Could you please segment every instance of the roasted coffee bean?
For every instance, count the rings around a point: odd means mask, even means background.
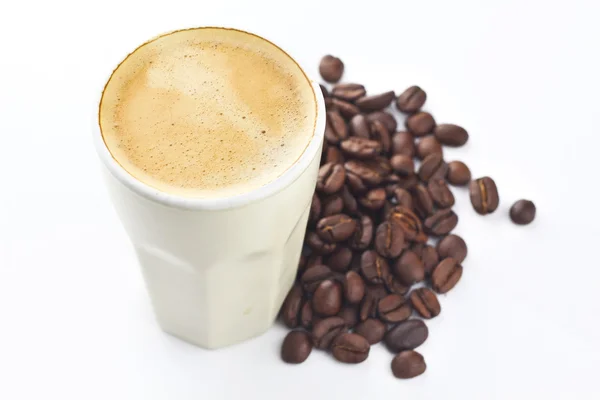
[[[374,229],[372,219],[368,216],[364,215],[359,218],[356,230],[350,242],[351,249],[359,250],[363,250],[367,248],[371,243],[373,236]]]
[[[344,185],[344,186],[340,192],[340,197],[341,195],[344,205],[344,210],[345,210],[347,214],[354,215],[356,214],[358,210],[358,206],[357,202],[355,198],[350,192],[347,185]]]
[[[312,308],[311,301],[306,301],[302,307],[301,309],[300,316],[300,323],[302,327],[308,330],[312,327],[312,321],[314,316],[313,313]]]
[[[280,314],[283,322],[290,328],[294,328],[298,326],[300,310],[302,305],[303,291],[299,284],[295,284],[288,293],[281,308]]]
[[[294,364],[298,364],[304,362],[310,354],[312,350],[312,343],[308,333],[301,331],[291,331],[286,336],[283,342],[281,350],[281,357],[284,362]]]
[[[361,110],[366,112],[373,111],[378,111],[383,109],[390,105],[393,100],[394,100],[395,94],[393,91],[390,91],[379,94],[361,97],[356,100],[355,103]]]
[[[392,169],[401,176],[406,176],[410,175],[414,173],[414,163],[411,156],[406,155],[402,154],[396,154],[391,157],[390,162]]]
[[[462,265],[452,258],[449,257],[442,260],[433,270],[431,278],[432,288],[438,293],[446,293],[456,285],[461,278],[463,269]]]
[[[342,153],[337,147],[332,146],[327,148],[325,155],[324,164],[330,163],[337,164],[343,164],[345,161],[344,157]]]
[[[370,318],[377,318],[377,306],[379,299],[372,294],[367,292],[363,298],[359,310],[359,317],[360,321],[364,321]]]
[[[343,319],[345,323],[346,327],[350,329],[355,327],[359,321],[358,310],[357,306],[344,306],[337,315]]]
[[[398,323],[409,318],[412,312],[410,305],[405,300],[402,296],[395,294],[391,294],[379,300],[378,305],[378,315],[381,320],[390,323]]]
[[[346,171],[346,179],[347,185],[351,192],[357,195],[359,195],[367,191],[367,186],[359,176],[351,172]]]
[[[400,177],[397,183],[397,187],[404,188],[402,189],[410,190],[414,188],[419,182],[417,176],[414,174],[404,177]]]
[[[405,295],[408,291],[410,287],[405,285],[400,282],[397,278],[390,274],[386,279],[385,282],[385,286],[388,292],[392,294]]]
[[[315,254],[310,254],[312,255],[308,257],[305,270],[314,266],[319,265],[323,265],[323,259],[321,255]]]
[[[386,260],[373,250],[366,250],[361,257],[361,273],[367,282],[373,284],[380,284],[384,283],[386,278],[389,274],[389,267]]]
[[[382,146],[381,143],[373,140],[367,139],[361,137],[353,136],[341,142],[340,146],[343,151],[348,155],[355,158],[364,159],[368,159],[373,158],[380,154],[382,150]]]
[[[425,269],[422,260],[412,251],[407,249],[403,251],[401,256],[396,261],[394,264],[393,269],[395,276],[399,279],[401,283],[408,286],[421,281],[425,278]]]
[[[469,191],[470,193],[470,199],[473,207],[478,214],[485,215],[494,212],[497,208],[499,204],[499,197],[497,188],[495,182],[490,177],[484,177],[475,180],[470,183]]]
[[[346,123],[340,114],[336,111],[327,111],[327,123],[330,129],[327,131],[326,129],[325,138],[329,144],[337,144],[348,137],[348,129]]]
[[[429,155],[433,153],[439,153],[443,155],[442,147],[439,141],[435,137],[430,135],[424,137],[418,142],[416,152],[419,159],[425,159]]]
[[[328,349],[333,341],[338,335],[347,331],[344,320],[340,317],[336,316],[322,319],[317,322],[313,321],[312,337],[314,346],[319,349]]]
[[[401,111],[405,113],[412,113],[418,111],[424,104],[426,100],[426,92],[422,90],[419,86],[411,86],[398,96],[395,103],[397,108]]]
[[[313,293],[323,280],[333,279],[333,273],[330,268],[324,265],[316,265],[306,269],[306,270],[302,275],[300,281],[305,292],[308,293]]]
[[[428,328],[422,320],[418,319],[411,319],[400,323],[388,331],[384,339],[387,346],[391,351],[396,352],[414,349],[423,344],[426,340],[428,336]]]
[[[426,319],[430,319],[439,315],[441,311],[441,307],[437,298],[434,292],[427,288],[419,288],[412,291],[409,297],[412,306],[419,315]]]
[[[391,165],[388,158],[379,156],[371,160],[367,160],[366,163],[369,167],[376,171],[383,177],[382,181],[388,177],[392,172]]]
[[[344,168],[349,172],[357,176],[365,183],[369,185],[378,185],[383,181],[384,176],[377,167],[377,165],[369,160],[370,161],[349,160],[344,164]],[[352,187],[353,183],[349,182]]]
[[[429,192],[425,186],[419,184],[414,187],[412,191],[413,197],[413,207],[416,213],[422,218],[426,218],[433,213],[433,201]]]
[[[385,111],[378,111],[367,114],[367,118],[370,123],[376,120],[382,122],[390,133],[395,132],[397,127],[397,121],[393,115]]]
[[[309,248],[304,246],[303,247],[303,253],[301,253],[298,264],[298,272],[302,272],[306,269],[306,265],[308,257],[304,254],[303,254],[305,249]]]
[[[377,319],[369,318],[359,323],[355,328],[354,332],[362,336],[367,340],[369,344],[373,345],[379,343],[383,338],[386,332],[386,325],[382,322]]]
[[[439,241],[436,247],[437,252],[440,258],[444,259],[448,257],[452,257],[454,259],[459,263],[463,262],[467,255],[467,246],[464,240],[460,236],[453,234],[446,236]]]
[[[324,280],[319,285],[314,292],[312,300],[312,307],[313,311],[322,316],[334,316],[340,311],[342,304],[342,290],[340,284],[332,280]]]
[[[327,89],[323,84],[319,84],[321,90],[324,98],[326,98],[330,96],[330,95]]]
[[[414,157],[416,151],[415,149],[414,138],[412,134],[408,132],[396,132],[392,137],[392,154],[403,154],[412,157]]]
[[[344,205],[341,196],[337,194],[336,194],[325,197],[321,203],[322,208],[321,211],[321,217],[325,217],[341,213]]]
[[[444,179],[431,179],[428,183],[428,190],[431,197],[435,205],[440,208],[449,208],[453,206],[455,202],[455,199]]]
[[[344,183],[345,179],[345,171],[343,166],[339,164],[328,163],[324,165],[319,169],[317,181],[317,191],[321,192],[325,194],[332,194],[338,192],[342,187]]]
[[[433,132],[436,124],[434,119],[432,115],[426,112],[421,111],[411,115],[406,119],[405,126],[413,135],[418,136],[423,136],[429,133]]]
[[[334,339],[332,346],[332,354],[338,361],[346,363],[354,363],[352,364],[360,363],[367,359],[370,348],[368,341],[363,337],[354,333],[343,333]]]
[[[399,205],[404,207],[410,210],[412,207],[413,202],[412,201],[412,197],[410,193],[406,189],[398,188],[394,189],[390,197],[390,200],[393,205]]]
[[[392,361],[391,366],[394,377],[401,379],[408,379],[416,377],[424,373],[426,369],[426,364],[422,355],[416,351],[408,350],[396,355]]]
[[[349,304],[359,304],[363,298],[365,293],[365,285],[363,280],[359,274],[355,271],[348,271],[345,276],[345,279],[343,284],[344,296],[346,300]]]
[[[440,258],[437,251],[434,247],[430,245],[426,245],[423,249],[420,257],[423,263],[426,275],[430,275],[435,267],[439,262]]]
[[[469,136],[466,130],[459,126],[452,124],[441,124],[436,126],[434,130],[434,134],[438,141],[443,144],[449,146],[453,146],[455,147],[464,145],[468,140]]]
[[[333,271],[345,273],[348,269],[352,260],[353,253],[349,248],[344,246],[340,246],[330,255],[325,259],[325,264],[330,267]]]
[[[370,123],[365,115],[361,114],[357,114],[350,120],[349,129],[352,136],[361,138],[366,139],[370,139],[371,135],[370,134]]]
[[[386,154],[390,152],[391,148],[391,137],[389,132],[383,123],[376,120],[372,122],[371,121],[370,126],[371,138],[377,142],[381,143],[382,151]]]
[[[467,165],[460,161],[453,161],[448,164],[448,169],[446,178],[450,184],[460,186],[465,185],[469,183],[471,179],[471,173]]]
[[[355,105],[349,102],[335,98],[331,98],[331,103],[336,109],[346,120],[350,120],[356,115],[360,113],[360,109]]]
[[[342,61],[338,58],[331,55],[326,55],[321,59],[319,67],[319,71],[322,78],[326,81],[332,83],[338,82],[341,78],[343,74],[344,70],[344,65]]]
[[[522,225],[526,225],[532,222],[535,218],[536,208],[533,202],[529,200],[522,199],[514,203],[510,209],[509,215],[512,221],[516,224]]]
[[[419,168],[418,173],[419,178],[424,182],[427,182],[431,179],[443,179],[446,175],[448,168],[447,164],[443,160],[441,154],[437,153],[432,153],[423,160]]]
[[[369,210],[377,210],[382,208],[386,200],[386,196],[385,189],[381,188],[378,188],[370,190],[362,196],[357,199],[360,205]]]
[[[321,209],[321,202],[319,198],[316,193],[313,196],[311,204],[309,216],[309,220],[311,223],[315,223],[320,219]]]
[[[388,221],[386,221],[378,226],[375,236],[375,248],[380,255],[387,258],[393,258],[398,257],[406,245],[403,228],[398,224]],[[377,283],[383,283],[382,281]]]
[[[391,223],[399,225],[402,229],[406,239],[412,241],[417,240],[422,241],[426,240],[420,220],[408,207],[400,205],[392,208],[386,217]]]
[[[336,243],[331,243],[325,242],[316,232],[308,231],[305,236],[305,242],[316,254],[320,255],[324,255],[332,253],[336,248]]]
[[[331,92],[331,95],[340,99],[351,102],[361,97],[365,96],[366,92],[364,86],[359,84],[353,83],[342,83],[334,86]]]
[[[456,226],[458,222],[458,216],[450,209],[440,209],[430,216],[424,221],[424,226],[427,232],[432,235],[441,236],[445,235],[451,232]]]
[[[385,284],[369,284],[367,285],[366,286],[366,293],[368,293],[372,296],[378,300],[388,295],[389,294]]]
[[[318,222],[316,227],[318,235],[325,241],[331,243],[341,242],[351,237],[355,230],[357,225],[356,221],[347,215],[343,214],[337,214],[323,218]]]

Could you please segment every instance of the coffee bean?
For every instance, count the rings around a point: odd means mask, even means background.
[[[406,155],[402,154],[396,154],[391,157],[390,162],[393,170],[402,176],[406,176],[410,175],[414,173],[414,163],[411,156]]]
[[[395,294],[390,294],[380,300],[378,304],[378,314],[380,319],[385,322],[392,323],[397,323],[405,320],[409,318],[412,312],[410,305],[405,300],[402,296]]]
[[[357,176],[365,183],[369,185],[379,185],[382,181],[384,176],[377,167],[377,165],[371,162],[372,160],[367,161],[352,160],[345,162],[344,166],[347,171]]]
[[[361,257],[361,265],[360,269],[363,276],[368,283],[375,284],[380,284],[384,283],[385,279],[389,274],[389,267],[387,261],[373,250],[366,250]]]
[[[346,120],[350,120],[356,115],[360,113],[360,109],[352,103],[342,100],[336,98],[332,98],[331,103],[335,108]]]
[[[356,200],[349,190],[347,185],[345,185],[340,192],[341,197],[344,205],[344,209],[347,214],[354,215],[358,212],[358,205]]]
[[[426,369],[426,364],[422,355],[416,351],[408,350],[396,355],[392,361],[391,366],[394,377],[401,379],[408,379],[416,377],[424,373]]]
[[[423,344],[426,340],[428,336],[428,328],[422,320],[418,319],[411,319],[400,323],[389,330],[384,339],[387,346],[391,351],[396,352],[414,349]]]
[[[413,207],[416,213],[422,218],[426,218],[433,213],[433,201],[429,192],[425,186],[419,184],[414,187],[412,191],[413,195]]]
[[[370,139],[371,136],[370,131],[370,123],[365,115],[361,114],[358,114],[351,118],[349,126],[350,133],[355,137],[366,139]]]
[[[359,195],[367,191],[367,186],[359,176],[351,172],[346,171],[346,179],[347,185],[350,191],[355,195]],[[355,166],[352,167],[355,168]]]
[[[466,130],[459,126],[452,124],[441,124],[436,126],[434,130],[434,134],[437,139],[441,143],[448,146],[452,146],[456,147],[464,145],[468,140],[469,136]]]
[[[327,89],[323,84],[319,84],[320,88],[322,92],[322,94],[324,98],[328,98],[330,95]]]
[[[382,150],[386,154],[390,152],[391,148],[391,137],[389,132],[386,127],[381,121],[375,120],[370,123],[371,138],[381,144]]]
[[[397,127],[397,121],[393,115],[385,111],[378,111],[367,114],[367,118],[370,123],[376,120],[382,122],[390,133],[395,132]]]
[[[343,166],[339,164],[328,163],[324,165],[319,169],[317,181],[317,190],[325,194],[332,194],[338,192],[342,187],[344,183],[345,179],[345,171]]]
[[[436,179],[434,178],[443,179],[446,175],[448,169],[447,164],[444,162],[440,153],[432,153],[425,158],[422,162],[419,168],[418,173],[419,178],[424,182],[427,182],[431,179]]]
[[[332,347],[332,354],[338,361],[346,363],[354,363],[352,364],[360,363],[367,359],[370,348],[368,341],[363,337],[354,333],[344,333],[335,338]]]
[[[385,189],[381,188],[377,188],[368,191],[365,195],[358,198],[358,203],[368,210],[377,210],[382,208],[386,200],[386,196]]]
[[[385,284],[369,284],[367,285],[366,286],[366,292],[378,300],[388,295],[389,294]]]
[[[424,267],[426,275],[430,275],[433,270],[438,263],[440,258],[438,254],[436,249],[432,246],[426,245],[423,249],[420,257],[423,262]]]
[[[432,115],[426,112],[418,112],[411,115],[406,119],[405,126],[413,135],[418,136],[423,136],[429,133],[433,132],[436,124],[434,119]]]
[[[290,328],[294,328],[298,326],[299,320],[299,315],[302,304],[303,292],[299,284],[295,284],[288,293],[281,308],[280,314],[283,322]]]
[[[485,215],[494,212],[497,208],[499,204],[499,196],[495,182],[490,177],[485,177],[474,180],[470,184],[469,190],[470,194],[470,199],[473,207],[478,214]]]
[[[372,294],[367,292],[363,298],[359,310],[359,317],[360,321],[364,321],[370,318],[377,318],[377,307],[379,299]]]
[[[380,255],[387,258],[394,258],[400,255],[400,254],[406,245],[405,243],[404,232],[400,224],[396,224],[389,221],[386,221],[378,226],[375,236],[375,248]]]
[[[329,144],[337,144],[348,137],[348,129],[346,123],[340,114],[336,111],[327,111],[327,123],[330,129],[325,131],[325,138]]]
[[[358,84],[354,83],[342,83],[334,86],[331,92],[331,95],[340,99],[351,102],[365,95],[366,91],[363,85]]]
[[[379,94],[361,97],[356,100],[355,103],[361,110],[366,112],[373,111],[378,111],[383,109],[390,105],[393,100],[394,100],[395,94],[393,91],[390,91]]]
[[[438,293],[446,293],[452,289],[457,284],[461,277],[463,269],[462,265],[452,258],[449,257],[442,260],[433,270],[431,278],[432,288]]]
[[[305,243],[316,253],[320,255],[324,255],[332,253],[336,249],[337,245],[334,243],[329,243],[324,241],[316,232],[308,231],[305,236]]]
[[[397,187],[398,187],[409,190],[414,188],[419,182],[417,176],[414,174],[403,177],[399,177],[399,179],[397,183]]]
[[[409,288],[410,287],[403,284],[396,278],[392,275],[391,274],[386,278],[385,282],[385,286],[388,292],[392,294],[404,295],[408,292]]]
[[[429,155],[433,153],[438,153],[443,155],[442,147],[439,141],[435,137],[430,135],[424,137],[418,142],[416,152],[419,159],[425,159]]]
[[[331,55],[326,55],[321,59],[319,67],[319,71],[322,78],[326,81],[331,83],[335,83],[339,81],[343,74],[344,70],[344,65],[342,61],[338,58]]]
[[[345,323],[346,327],[350,329],[355,327],[359,321],[358,310],[357,306],[344,306],[337,315],[343,319]]]
[[[383,338],[386,332],[386,325],[382,322],[377,319],[372,318],[368,318],[360,323],[355,327],[354,332],[362,336],[367,340],[369,344],[373,345],[379,343]]]
[[[330,268],[324,265],[316,265],[306,269],[306,270],[302,275],[300,280],[303,288],[306,293],[313,293],[317,288],[321,282],[333,278],[333,273]]]
[[[322,202],[322,208],[321,217],[325,217],[341,213],[343,209],[344,204],[342,199],[340,195],[335,194],[325,197]]]
[[[339,246],[338,248],[325,259],[325,263],[332,271],[338,272],[345,273],[348,269],[350,265],[353,255],[351,250],[347,247],[343,246]]]
[[[510,209],[509,215],[512,221],[516,224],[522,225],[526,225],[530,223],[534,220],[536,213],[536,208],[533,202],[529,200],[525,200],[521,199],[514,203]]]
[[[449,208],[453,206],[455,202],[455,199],[444,179],[431,179],[428,184],[428,190],[433,201],[439,208]]]
[[[305,270],[317,265],[323,265],[323,258],[322,256],[315,253],[308,257]]]
[[[341,142],[340,146],[343,151],[350,156],[361,159],[368,159],[376,157],[382,150],[382,145],[378,142],[373,140],[367,139],[361,137],[353,136]]]
[[[424,234],[420,219],[407,207],[400,205],[392,208],[387,215],[387,219],[394,224],[399,225],[403,231],[407,240],[413,241],[419,239],[420,241]]]
[[[393,205],[399,205],[404,207],[407,209],[412,209],[412,197],[410,193],[406,189],[398,188],[394,189],[390,197],[390,200]]]
[[[449,257],[451,257],[459,263],[463,262],[467,255],[467,246],[464,240],[460,236],[453,234],[446,236],[439,241],[436,247],[437,252],[442,259]]]
[[[422,260],[412,251],[407,249],[403,251],[401,256],[396,261],[394,264],[393,269],[395,276],[399,279],[402,284],[409,286],[423,280],[425,276],[425,269]]]
[[[402,154],[407,156],[414,157],[416,151],[415,147],[414,138],[412,134],[408,132],[396,132],[392,137],[392,154]]]
[[[430,319],[439,315],[441,311],[441,307],[437,298],[434,292],[427,288],[419,288],[412,291],[409,297],[412,306],[418,314],[424,318]]]
[[[319,198],[316,193],[313,196],[311,204],[309,216],[309,220],[311,223],[315,223],[320,219],[321,207],[321,202]]]
[[[397,108],[401,111],[405,113],[412,113],[418,111],[424,104],[426,100],[426,92],[422,90],[419,86],[411,86],[398,96],[395,103]]]
[[[325,160],[324,164],[330,163],[337,164],[343,164],[345,161],[344,157],[341,151],[336,147],[331,146],[327,148],[325,155]]]
[[[351,237],[355,230],[357,225],[356,221],[347,215],[343,214],[338,214],[325,217],[318,222],[316,227],[318,235],[325,241],[331,243],[341,242]]]
[[[460,161],[453,161],[448,164],[448,169],[446,177],[449,183],[455,185],[460,186],[465,185],[469,183],[471,179],[471,173],[467,165]]]
[[[284,362],[294,364],[298,364],[304,362],[310,354],[312,350],[312,343],[308,333],[301,331],[291,331],[286,336],[283,342],[281,350],[281,357]]]
[[[300,316],[300,323],[302,327],[308,330],[312,327],[312,321],[314,316],[313,313],[312,308],[311,301],[306,301],[303,305],[301,309]]]
[[[373,237],[373,233],[374,229],[372,219],[366,215],[362,215],[359,219],[356,230],[350,242],[351,249],[359,250],[363,250],[367,248],[371,243]]]
[[[437,211],[426,219],[425,218],[424,225],[426,231],[430,234],[438,236],[442,236],[447,234],[451,232],[456,226],[458,222],[458,216],[450,209],[442,209]]]
[[[357,272],[353,271],[348,271],[345,276],[345,279],[343,285],[344,292],[344,296],[346,300],[349,304],[359,304],[363,298],[365,293],[365,285],[363,280]]]
[[[313,322],[312,337],[314,346],[319,349],[328,349],[335,338],[336,337],[347,330],[344,320],[340,317],[333,317],[325,318],[317,322]]]

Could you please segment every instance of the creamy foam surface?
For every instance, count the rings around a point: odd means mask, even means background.
[[[268,41],[245,32],[220,28],[200,28],[176,32],[162,36],[141,46],[125,59],[114,72],[105,88],[100,106],[100,126],[104,141],[113,157],[122,167],[137,179],[161,191],[189,197],[224,197],[248,192],[275,180],[298,160],[313,137],[317,112],[316,101],[310,82],[296,63],[283,51]]]

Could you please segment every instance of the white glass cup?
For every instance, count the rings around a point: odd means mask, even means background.
[[[324,100],[318,83],[311,81],[317,105],[317,118],[313,137],[301,157],[282,175],[270,183],[250,192],[226,198],[187,198],[159,191],[135,179],[114,160],[102,139],[96,109],[93,127],[93,136],[96,148],[104,167],[107,186],[115,208],[136,251],[157,320],[163,330],[190,343],[206,348],[217,348],[229,345],[260,335],[272,325],[287,293],[294,282],[319,166],[326,118]]]

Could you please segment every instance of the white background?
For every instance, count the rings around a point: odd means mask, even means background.
[[[508,399],[538,396],[545,399],[599,399],[598,373],[600,366],[600,277],[597,173],[599,140],[600,6],[599,1],[357,1],[147,1],[1,1],[0,17],[0,399],[207,399],[232,398]],[[203,351],[162,333],[156,326],[133,251],[103,188],[89,130],[95,97],[108,73],[127,51],[154,35],[172,29],[203,25],[224,25],[248,29],[264,35],[291,52],[316,76],[318,61],[326,52],[340,56],[347,66],[345,80],[364,83],[372,93],[419,84],[429,93],[426,107],[439,121],[463,124],[471,134],[467,147],[446,152],[446,158],[465,160],[476,176],[491,175],[498,185],[502,202],[496,214],[480,218],[471,208],[466,190],[455,190],[460,221],[457,230],[470,246],[461,283],[442,300],[443,314],[429,324],[431,337],[420,349],[429,365],[426,374],[409,382],[393,379],[390,369],[391,354],[382,346],[375,346],[365,364],[346,366],[317,351],[301,366],[288,366],[279,361],[279,347],[286,330],[279,325],[255,340],[218,351]],[[528,197],[538,205],[538,219],[528,227],[513,226],[506,215],[511,202]]]

